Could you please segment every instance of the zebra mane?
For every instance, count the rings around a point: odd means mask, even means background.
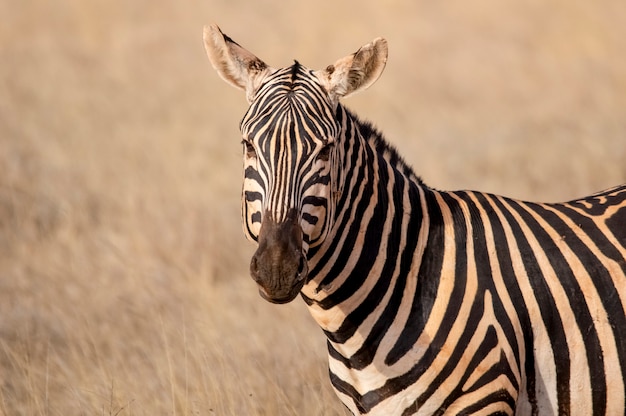
[[[291,67],[291,81],[292,83],[296,80],[298,71],[302,66],[297,60],[294,60],[294,64]]]
[[[368,142],[372,144],[377,153],[383,154],[385,158],[390,164],[407,177],[413,179],[419,186],[426,186],[420,176],[416,175],[413,169],[400,155],[395,146],[388,142],[382,134],[371,122],[362,120],[351,111],[344,107],[345,110],[349,117],[353,119],[357,125],[361,134]]]

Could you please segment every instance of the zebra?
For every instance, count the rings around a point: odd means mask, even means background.
[[[372,125],[361,120],[340,103],[340,99],[366,89],[378,79],[387,63],[388,43],[381,37],[321,70],[310,70],[297,61],[282,69],[272,68],[221,32],[217,24],[204,27],[204,43],[210,62],[223,80],[244,91],[250,105],[241,122],[244,163],[242,218],[244,234],[258,246],[250,262],[250,272],[264,300],[285,304],[300,295],[327,338],[330,381],[341,402],[355,415],[624,415],[626,406],[626,184],[566,203],[532,203],[475,191],[444,192],[428,187]]]

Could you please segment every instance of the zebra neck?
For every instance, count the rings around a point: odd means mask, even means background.
[[[347,351],[353,347],[369,346],[362,354],[375,354],[378,345],[394,323],[405,291],[414,290],[423,250],[419,241],[425,241],[428,230],[424,216],[424,194],[429,191],[411,174],[407,174],[407,168],[397,157],[395,151],[369,126],[361,123],[346,112],[343,124],[343,138],[344,149],[340,196],[336,202],[335,221],[325,241],[309,259],[311,279],[302,292],[312,315],[325,332],[332,345],[330,349],[341,348],[342,357],[354,356],[355,351]],[[371,362],[371,357],[360,357],[365,362]],[[390,297],[399,300],[389,302]]]

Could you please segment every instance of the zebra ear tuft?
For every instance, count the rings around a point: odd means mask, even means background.
[[[388,50],[387,41],[382,38],[378,38],[371,42],[361,47],[359,50],[352,54],[340,59],[325,69],[320,71],[315,72],[325,86],[332,99],[336,101],[341,98],[363,90],[369,87],[379,78],[383,71],[387,62]]]
[[[272,72],[271,68],[253,54],[238,44],[222,32],[216,24],[212,24],[204,27],[204,31],[203,36],[205,48],[211,64],[218,73],[220,77],[230,84],[238,88],[246,91],[246,96],[249,102],[253,101],[254,96],[265,77]]]

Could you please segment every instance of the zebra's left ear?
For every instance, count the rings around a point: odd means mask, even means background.
[[[316,71],[316,74],[326,88],[333,100],[337,102],[339,98],[346,97],[352,94],[365,89],[372,85],[381,75],[385,67],[388,54],[388,48],[387,41],[382,38],[378,38],[370,43],[363,46],[356,52],[337,61],[323,70]]]
[[[204,27],[203,39],[207,54],[211,63],[222,79],[226,81],[237,88],[245,90],[248,102],[252,101],[254,96],[265,77],[272,72],[271,68],[253,54],[239,45],[221,31],[217,25],[213,24]]]

